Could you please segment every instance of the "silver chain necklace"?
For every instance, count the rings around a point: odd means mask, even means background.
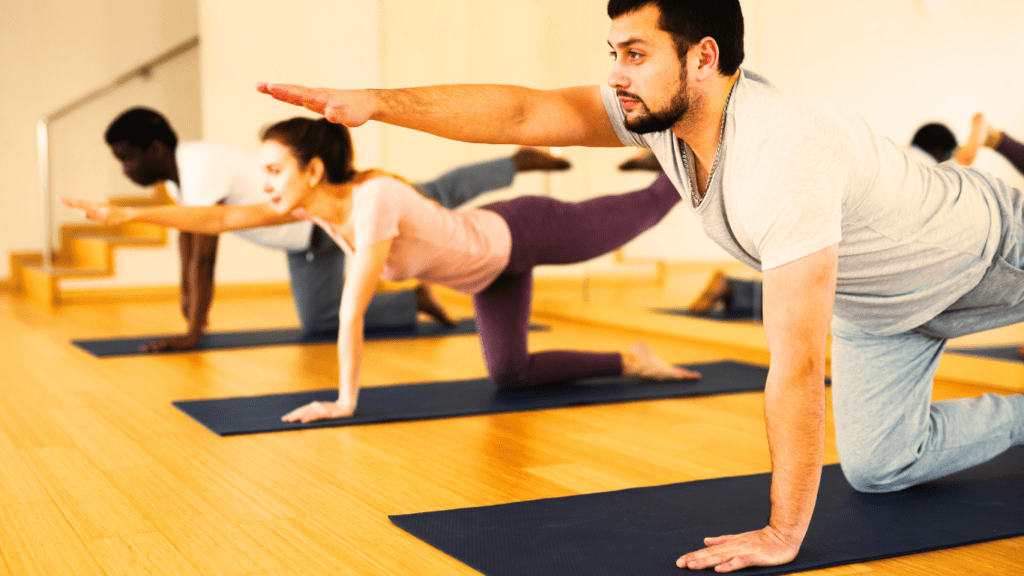
[[[720,135],[711,167],[709,171],[708,181],[703,193],[698,194],[698,184],[695,170],[691,171],[688,164],[686,151],[685,148],[682,155],[685,170],[686,170],[691,182],[691,197],[694,207],[697,207],[710,189],[715,175],[724,138],[724,130],[726,122],[728,108],[736,83],[731,88],[723,109],[722,118],[720,126]]]

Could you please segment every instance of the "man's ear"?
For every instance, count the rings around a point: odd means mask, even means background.
[[[698,79],[703,80],[712,75],[718,73],[718,67],[720,54],[717,42],[711,37],[704,37],[695,47],[698,60]]]
[[[159,140],[153,140],[147,148],[146,153],[154,157],[163,158],[167,156],[170,152],[170,148],[163,142]]]

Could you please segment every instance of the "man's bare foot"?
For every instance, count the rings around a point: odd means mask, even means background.
[[[619,165],[619,170],[628,171],[634,171],[638,170],[649,171],[662,171],[661,166],[654,154],[650,150],[643,153],[626,161]]]
[[[647,379],[660,381],[669,380],[696,380],[702,377],[699,373],[671,365],[657,357],[649,345],[643,342],[635,342],[627,352],[622,353],[624,375],[637,376]]]
[[[571,163],[564,159],[539,149],[530,147],[521,147],[513,154],[511,158],[517,172],[536,171],[562,171],[571,168]]]
[[[417,303],[418,311],[428,315],[443,325],[451,328],[457,324],[455,320],[450,317],[436,298],[428,286],[421,284],[415,290],[417,298]]]
[[[982,113],[977,113],[972,119],[971,131],[967,140],[963,145],[959,147],[955,155],[956,163],[966,166],[973,164],[977,154],[978,150],[982,147],[994,148],[999,145],[1002,138],[1002,131],[992,128],[987,122]]]
[[[707,285],[689,309],[691,313],[700,314],[708,311],[721,301],[724,305],[725,300],[729,297],[731,289],[726,277],[722,271],[716,271]]]

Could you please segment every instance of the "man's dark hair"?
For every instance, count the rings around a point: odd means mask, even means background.
[[[137,148],[145,150],[155,141],[159,141],[165,144],[169,150],[175,151],[178,141],[177,136],[164,116],[155,110],[143,107],[136,107],[127,110],[119,115],[108,127],[104,137],[108,145],[126,141]]]
[[[736,72],[744,58],[744,22],[739,0],[610,0],[607,7],[608,15],[612,20],[626,14],[637,11],[649,5],[657,6],[661,13],[659,27],[673,36],[678,55],[682,61],[690,47],[706,37],[711,37],[718,43],[720,52],[718,68],[721,75],[730,76]]]
[[[912,138],[911,145],[920,148],[935,158],[937,162],[944,162],[950,159],[958,147],[958,143],[955,136],[949,127],[941,123],[928,123],[919,128]]]

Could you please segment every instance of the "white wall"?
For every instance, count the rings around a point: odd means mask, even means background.
[[[254,84],[259,81],[281,82],[339,87],[350,86],[374,86],[379,84],[379,42],[377,9],[374,3],[355,0],[293,0],[284,5],[279,1],[253,0],[241,3],[236,0],[198,0],[201,47],[203,134],[205,140],[225,143],[256,153],[259,147],[258,134],[261,128],[276,121],[299,115],[311,115],[305,110],[277,102],[255,91]],[[259,247],[226,233],[221,239],[216,274],[220,282],[288,280],[285,253]],[[379,163],[380,138],[379,127],[370,126],[353,135],[360,159],[372,165]]]
[[[1024,135],[1024,57],[1019,48],[1024,22],[1024,3],[1017,0],[949,0],[927,3],[944,9],[925,12],[923,0],[860,0],[856,1],[786,0],[742,0],[746,21],[746,67],[762,73],[794,94],[824,97],[858,113],[899,144],[906,144],[918,125],[935,119],[946,121],[964,138],[975,110],[987,111],[993,122],[1012,133]],[[605,41],[609,27],[604,0],[541,1],[461,0],[427,3],[410,0],[383,0],[383,82],[386,87],[463,82],[517,83],[540,88],[604,82],[611,66]],[[428,178],[449,166],[512,151],[510,147],[486,147],[452,142],[398,128],[385,127],[385,167],[414,179]],[[563,151],[577,168],[555,179],[555,196],[571,199],[643,187],[652,177],[616,172],[615,165],[635,152],[630,149],[593,150],[576,148]],[[688,207],[679,206],[659,226],[627,246],[627,255],[675,260],[717,260],[729,258],[704,236]],[[1022,186],[1024,180],[996,154],[983,150],[976,164]],[[521,177],[513,193],[536,193],[545,190],[542,176]]]
[[[35,125],[40,118],[196,33],[195,0],[78,0],[69,3],[56,0],[3,0],[0,26],[0,160],[4,189],[0,197],[0,278],[8,276],[7,253],[18,250],[40,250],[44,241],[36,152]],[[54,124],[54,193],[103,196],[133,192],[135,188],[123,178],[102,142],[102,133],[108,121],[125,106],[139,102],[166,108],[185,135],[198,136],[198,100],[194,88],[198,77],[197,60],[194,55],[155,75],[151,82],[135,82],[117,94]],[[188,94],[190,77],[193,94]]]
[[[5,0],[0,30],[0,144],[0,170],[8,187],[0,198],[0,253],[40,246],[33,124],[38,117],[143,59],[199,31],[203,42],[199,57],[181,67],[201,70],[201,113],[182,104],[175,123],[186,138],[201,136],[256,151],[256,133],[263,124],[304,112],[257,94],[251,87],[255,81],[266,80],[338,87],[393,87],[454,82],[500,82],[542,87],[603,83],[611,65],[605,42],[608,29],[604,0],[446,0],[428,3],[417,0],[296,0],[285,5],[267,0],[87,0],[59,4],[54,0]],[[1024,30],[1024,4],[1018,0],[949,0],[927,3],[944,9],[927,12],[924,0],[865,0],[837,2],[814,0],[742,0],[747,20],[747,67],[761,72],[789,91],[833,100],[863,116],[898,143],[906,143],[915,127],[927,120],[944,120],[964,137],[972,114],[979,109],[1012,134],[1024,135],[1024,56],[1019,49],[1020,30]],[[513,149],[455,143],[397,128],[370,125],[354,130],[360,166],[380,166],[414,179],[427,179],[457,164],[511,153]],[[539,193],[549,189],[558,197],[572,199],[643,187],[652,176],[620,173],[613,167],[635,151],[627,149],[568,149],[563,152],[576,166],[571,172],[548,179],[537,174],[520,177],[512,193]],[[94,165],[101,195],[132,190],[97,139],[112,110],[103,110],[60,129],[82,134],[61,138],[57,163]],[[725,258],[704,236],[684,206],[626,250],[632,255],[684,260]],[[283,259],[245,244],[237,249],[254,253],[220,258],[221,264],[238,263],[240,276],[266,264],[283,278]],[[1024,186],[1024,180],[994,153],[983,150],[976,164]],[[54,186],[77,190],[78,176],[61,173]],[[165,108],[195,97],[167,93]],[[217,268],[222,281],[235,273]],[[81,142],[80,150],[60,148]]]

